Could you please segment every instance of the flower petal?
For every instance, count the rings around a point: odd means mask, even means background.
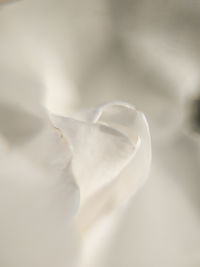
[[[76,114],[76,119],[66,118],[52,115],[53,123],[61,130],[63,134],[71,144],[73,152],[72,166],[77,182],[80,187],[81,197],[81,208],[79,213],[78,220],[82,231],[87,229],[97,220],[111,211],[135,193],[140,186],[144,183],[148,175],[151,159],[151,143],[148,125],[144,115],[132,106],[122,102],[116,102],[103,105],[83,113]]]

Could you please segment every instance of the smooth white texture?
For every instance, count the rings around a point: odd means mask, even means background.
[[[0,261],[2,266],[7,267],[25,266],[36,267],[53,266],[63,267],[67,264],[75,267],[78,260],[77,256],[79,253],[79,244],[73,222],[73,216],[77,211],[79,204],[79,189],[76,184],[71,169],[71,151],[68,145],[64,141],[57,130],[51,124],[45,112],[41,117],[37,117],[24,109],[11,105],[1,106],[1,125],[0,148],[0,218],[0,248],[1,252]]]

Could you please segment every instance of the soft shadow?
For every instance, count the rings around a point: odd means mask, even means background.
[[[8,142],[9,143],[13,145],[20,145],[28,141],[36,135],[41,129],[43,124],[40,118],[28,112],[17,106],[12,105],[8,105],[4,103],[0,103],[0,133]]]

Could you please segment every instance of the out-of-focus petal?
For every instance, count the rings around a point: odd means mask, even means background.
[[[50,122],[46,115],[46,120],[38,119],[42,124],[36,133],[30,136],[28,142],[18,142],[15,147],[8,137],[9,133],[4,132],[4,138],[1,138],[0,169],[0,218],[1,216],[0,229],[1,238],[0,240],[1,262],[4,267],[25,266],[36,267],[53,266],[63,267],[67,265],[74,266],[78,259],[79,243],[77,239],[75,230],[72,224],[74,215],[78,209],[79,203],[79,190],[75,182],[71,167],[71,149],[59,131]],[[25,128],[27,120],[30,125],[35,123],[34,117],[30,116],[24,118],[24,112],[18,114],[21,118],[21,123],[15,125],[21,130]],[[24,137],[23,131],[19,133],[19,140]],[[18,132],[16,130],[13,135]]]

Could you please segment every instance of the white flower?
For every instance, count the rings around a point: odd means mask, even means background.
[[[15,266],[17,262],[22,266],[29,266],[39,260],[44,267],[45,263],[49,266],[66,264],[71,267],[78,261],[80,267],[102,267],[163,266],[184,267],[200,265],[199,178],[199,134],[193,140],[191,132],[185,136],[184,118],[188,111],[187,102],[199,89],[199,3],[194,1],[138,1],[49,1],[31,0],[5,6],[0,11],[1,36],[0,49],[0,71],[1,101],[5,105],[21,105],[39,118],[42,112],[34,106],[37,101],[36,89],[47,88],[46,103],[50,109],[63,116],[67,114],[68,118],[60,118],[57,122],[63,130],[62,134],[70,147],[67,154],[71,160],[72,173],[68,182],[73,184],[74,194],[65,196],[69,203],[61,207],[61,211],[66,210],[64,222],[70,220],[77,231],[81,231],[83,239],[79,239],[76,246],[75,230],[67,226],[65,233],[66,239],[62,238],[64,228],[53,222],[49,228],[52,232],[43,226],[43,232],[50,237],[44,238],[37,251],[43,251],[37,259],[31,250],[24,261],[21,248],[25,242],[19,238],[21,233],[29,233],[29,243],[34,240],[32,248],[41,242],[37,235],[30,234],[33,226],[30,218],[29,231],[11,223],[17,219],[9,220],[8,229],[14,228],[9,236],[6,227],[8,214],[14,214],[12,208],[4,212],[6,216],[2,221],[3,238],[1,242],[2,254],[7,260],[6,267]],[[151,130],[153,149],[154,153],[151,178],[142,190],[132,198],[129,197],[138,186],[136,176],[130,176],[130,169],[136,163],[141,150],[131,150],[137,142],[137,138],[131,137],[118,125],[109,122],[106,126],[101,120],[94,120],[94,112],[106,114],[115,104],[95,108],[88,116],[83,114],[68,116],[71,109],[77,107],[93,106],[118,98],[132,103],[146,114]],[[30,132],[24,126],[22,131],[16,130],[16,116],[12,115],[3,124],[0,110],[1,132],[5,137],[0,140],[2,161],[1,170],[8,169],[12,177],[22,169],[25,177],[39,172],[43,156],[40,149],[45,138],[39,140],[40,123],[31,129],[32,119],[26,120],[19,125],[29,125]],[[7,199],[6,203],[1,202],[1,208],[5,209],[14,189],[8,186],[1,198]],[[111,188],[111,184],[123,184],[127,180],[137,184],[127,189],[126,185],[118,190],[116,186]],[[41,221],[47,221],[56,214],[50,208],[48,213],[42,214]],[[53,174],[51,164],[47,168],[44,177],[60,177],[57,172]],[[23,163],[19,159],[11,160],[10,146],[15,153],[17,158],[23,156]],[[80,204],[74,220],[72,217],[77,208],[79,186],[80,188]],[[122,206],[119,192],[124,192],[121,197],[130,199]],[[49,150],[45,149],[47,153],[45,163],[51,161]],[[63,199],[56,197],[56,211]],[[97,167],[98,163],[106,174],[105,178]],[[108,147],[95,142],[104,139]],[[94,152],[94,158],[90,159],[86,151]],[[9,168],[5,160],[12,162],[15,168]],[[52,191],[44,192],[43,196],[54,195]],[[123,106],[121,110],[124,115],[129,109]],[[9,120],[12,126],[2,130]],[[36,207],[41,201],[40,196],[35,203]],[[104,148],[106,153],[106,159],[101,152]],[[130,108],[131,113],[141,115]],[[58,244],[60,240],[60,249],[54,249]],[[47,138],[52,145],[52,138]],[[60,233],[56,236],[55,229]],[[110,164],[106,161],[108,156]]]
[[[87,232],[98,220],[117,208],[126,200],[131,197],[145,181],[149,171],[151,155],[151,146],[148,126],[144,115],[128,104],[119,102],[111,103],[77,114],[73,117],[63,117],[51,115],[52,123],[39,104],[33,106],[39,110],[34,113],[27,109],[22,101],[21,106],[12,104],[1,104],[0,109],[1,113],[0,118],[1,124],[0,137],[1,142],[0,195],[0,211],[1,215],[0,230],[1,235],[0,246],[2,253],[0,259],[4,267],[19,266],[54,266],[63,267],[67,265],[74,266],[79,263],[80,258],[78,255],[83,251],[84,242],[81,246],[78,236],[78,232],[85,236]],[[74,217],[77,212],[76,223]]]

